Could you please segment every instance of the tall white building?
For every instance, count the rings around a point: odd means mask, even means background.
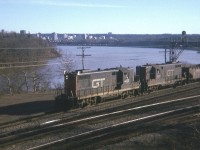
[[[65,39],[69,38],[68,37],[68,34],[64,34],[63,37]]]
[[[53,39],[53,41],[57,41],[58,40],[58,36],[57,33],[53,32],[55,33],[52,33]]]

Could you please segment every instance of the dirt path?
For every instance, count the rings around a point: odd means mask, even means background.
[[[53,111],[54,109],[54,99],[55,95],[54,93],[48,94],[42,93],[38,93],[40,94],[19,94],[11,96],[9,95],[0,96],[0,123],[3,123],[8,122],[27,117],[40,114],[47,112]]]

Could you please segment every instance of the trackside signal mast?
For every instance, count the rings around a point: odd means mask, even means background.
[[[183,52],[185,48],[186,46],[187,48],[187,40],[186,31],[182,31],[182,33],[181,42],[172,41],[171,43],[171,47],[169,51],[169,62],[171,63],[175,63],[179,57]],[[165,57],[167,52],[165,49]]]
[[[87,47],[81,46],[83,47],[77,47],[77,49],[82,49],[82,54],[76,55],[77,56],[81,56],[82,58],[82,67],[84,71],[84,58],[87,56],[92,56],[90,55],[86,55],[85,53],[85,49],[90,48],[92,47]]]

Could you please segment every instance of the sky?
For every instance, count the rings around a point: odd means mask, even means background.
[[[200,0],[0,0],[0,30],[3,29],[9,32],[13,31],[18,32],[21,30],[25,30],[31,33],[54,33],[52,32],[61,33],[83,33],[87,34],[104,33],[112,32],[114,34],[161,34],[165,33],[180,34],[184,29],[189,34],[200,34]]]

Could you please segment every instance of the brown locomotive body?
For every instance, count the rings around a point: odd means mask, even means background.
[[[120,96],[124,98],[124,97],[132,95],[136,92],[134,91],[139,89],[139,82],[134,81],[134,72],[133,68],[126,68],[120,67],[118,68],[113,68],[102,70],[98,69],[93,71],[87,70],[78,70],[74,72],[70,73],[65,73],[65,91],[66,97],[76,99],[78,103],[95,103],[98,101],[102,101],[107,98],[118,97]]]

